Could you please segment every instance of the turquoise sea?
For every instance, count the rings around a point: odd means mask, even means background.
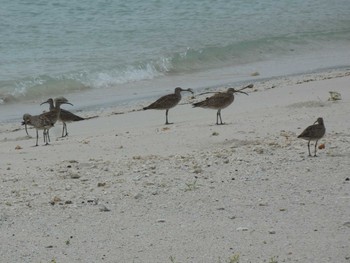
[[[79,101],[72,101],[76,105],[99,107],[106,105],[114,105],[135,99],[137,93],[142,98],[173,91],[176,86],[198,89],[253,80],[252,73],[259,72],[259,77],[263,78],[350,65],[350,0],[344,0],[191,0],[141,0],[122,1],[118,0],[62,0],[58,1],[30,0],[3,0],[0,9],[0,108],[12,103],[40,102],[49,97],[74,94]],[[1,117],[6,119],[14,116]]]

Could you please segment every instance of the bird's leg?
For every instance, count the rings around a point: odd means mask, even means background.
[[[166,112],[166,123],[164,124],[168,125],[173,123],[169,123],[168,120],[168,113],[169,109],[167,109]]]
[[[63,122],[63,123],[62,137],[64,137],[68,136],[67,126],[65,122]]]
[[[66,137],[68,135],[66,123],[64,121],[63,123],[62,136],[60,137]]]
[[[221,126],[223,124],[221,116],[221,110],[219,110],[219,114],[220,122]]]
[[[316,152],[318,140],[316,140],[315,145],[314,157],[317,157]]]
[[[308,143],[308,148],[309,156],[312,156],[310,150],[310,141],[312,140],[309,140]]]
[[[219,125],[219,121],[218,123],[220,111],[219,109],[217,112],[217,117],[216,124]]]
[[[169,124],[168,121],[168,108],[166,111],[166,124],[165,122],[166,125]]]
[[[66,136],[64,137],[68,136],[67,126],[65,122],[64,124],[65,130],[66,132],[64,136]]]
[[[50,142],[49,129],[47,129],[47,136],[48,142]]]
[[[34,146],[38,146],[38,136],[39,138],[38,134],[38,130],[36,128],[36,145]]]
[[[223,124],[221,116],[221,110],[220,108],[217,112],[217,120],[216,124],[218,125],[222,125]],[[220,122],[219,124],[219,120],[220,118]]]
[[[47,133],[45,128],[43,131],[43,137],[45,145],[49,144],[48,143],[47,138]]]
[[[44,137],[44,141],[45,145],[49,145],[49,130],[48,129],[44,129],[43,135]]]

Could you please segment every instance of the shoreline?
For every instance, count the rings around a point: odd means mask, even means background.
[[[50,130],[51,145],[44,147],[41,131],[38,147],[33,147],[36,137],[28,138],[16,122],[1,125],[0,136],[1,179],[0,204],[1,211],[0,220],[0,261],[5,262],[213,262],[227,262],[236,256],[242,262],[268,262],[272,259],[283,262],[346,262],[350,260],[349,247],[350,237],[349,180],[348,172],[350,165],[350,125],[347,121],[350,111],[349,69],[342,72],[332,72],[294,77],[284,77],[254,83],[254,88],[248,95],[237,95],[232,105],[222,111],[222,117],[226,125],[215,126],[216,110],[193,109],[184,95],[182,103],[169,111],[169,120],[175,124],[165,126],[165,111],[134,111],[135,107],[121,109],[117,107],[96,111],[76,113],[83,116],[100,115],[94,119],[68,124],[69,137],[61,138],[62,125],[58,124]],[[325,149],[319,149],[317,158],[307,157],[307,141],[296,138],[300,132],[318,118],[323,116],[327,134],[318,142],[326,145]],[[341,101],[328,101],[330,91],[337,91],[343,96]],[[29,133],[34,137],[35,131],[30,128]]]
[[[227,87],[237,87],[250,84],[255,84],[261,86],[268,82],[276,83],[273,85],[282,85],[300,82],[304,79],[308,79],[308,81],[312,81],[324,78],[334,78],[348,75],[350,66],[343,66],[326,68],[300,73],[292,73],[287,75],[263,77],[258,71],[246,73],[247,77],[243,80],[227,80],[216,85],[214,84],[217,80],[206,86],[202,82],[194,83],[194,85],[186,85],[184,80],[180,80],[180,85],[174,85],[169,82],[177,82],[184,76],[176,76],[174,80],[172,77],[152,80],[148,80],[132,83],[122,85],[117,88],[106,88],[100,91],[95,89],[86,91],[63,94],[66,97],[75,105],[65,109],[77,113],[89,112],[90,116],[94,112],[113,112],[117,111],[121,113],[137,110],[156,98],[169,93],[172,93],[175,86],[180,86],[193,89],[197,94],[209,90],[213,91]],[[4,123],[11,123],[21,121],[23,114],[29,112],[33,114],[39,114],[47,109],[38,105],[47,98],[46,97],[33,101],[14,102],[0,105],[2,109],[2,117],[0,121]],[[155,87],[153,90],[149,87],[155,83]],[[137,87],[142,82],[146,83],[147,87],[142,84]]]

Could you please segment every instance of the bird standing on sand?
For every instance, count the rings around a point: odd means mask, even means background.
[[[24,114],[23,119],[22,125],[29,125],[33,126],[36,130],[36,145],[34,146],[38,146],[38,130],[43,130],[43,134],[44,140],[45,145],[48,145],[50,140],[49,135],[49,129],[52,128],[57,121],[60,113],[60,105],[63,104],[68,104],[72,105],[72,104],[68,102],[68,100],[62,97],[60,97],[55,99],[55,107],[51,110],[42,114],[33,116],[29,114]],[[46,103],[48,102],[43,102]]]
[[[39,115],[35,115],[33,116],[27,113],[23,115],[23,120],[22,125],[25,125],[25,129],[29,137],[29,135],[27,131],[27,125],[29,125],[33,126],[36,130],[36,145],[34,146],[38,146],[38,130],[43,130],[43,137],[45,145],[49,144],[50,139],[49,136],[49,129],[53,127],[54,123],[48,118],[44,115],[43,114]]]
[[[310,147],[310,141],[316,141],[315,144],[315,148],[314,155],[316,158],[316,152],[318,140],[322,138],[324,135],[326,130],[324,124],[323,118],[319,117],[315,122],[313,125],[307,127],[298,137],[303,139],[308,140],[308,148],[309,156],[311,156]]]
[[[253,87],[253,83],[241,89],[237,90],[233,89],[235,88],[230,88],[225,92],[214,92],[216,94],[212,96],[207,98],[203,101],[199,102],[193,104],[193,107],[197,107],[213,109],[217,110],[217,119],[216,124],[219,125],[225,124],[222,121],[221,114],[221,110],[229,106],[234,100],[234,93],[238,93],[236,92],[242,93],[248,95],[247,93],[242,91],[244,89]],[[211,93],[213,92],[206,92],[201,94]],[[219,120],[220,118],[220,122],[219,124]]]
[[[174,93],[163,96],[153,103],[148,106],[143,108],[145,110],[151,109],[162,110],[166,110],[166,125],[171,124],[173,124],[168,122],[168,110],[174,107],[180,102],[181,98],[181,92],[183,91],[187,91],[192,93],[194,92],[190,89],[183,89],[179,87],[176,87]]]
[[[60,121],[63,123],[62,137],[64,137],[68,136],[67,126],[66,123],[67,123],[84,120],[85,119],[72,113],[66,110],[62,109],[60,109],[60,113],[58,119]],[[50,111],[54,109],[55,108],[53,99],[51,98],[50,98],[45,102],[41,104],[48,103],[49,105],[49,107]]]

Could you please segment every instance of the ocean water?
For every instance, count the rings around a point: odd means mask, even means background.
[[[261,78],[331,67],[346,66],[350,65],[350,0],[216,0],[151,0],[147,1],[141,0],[124,1],[120,0],[81,0],[77,1],[67,0],[54,1],[34,0],[2,0],[0,14],[0,108],[9,103],[24,103],[30,101],[41,101],[51,96],[77,94],[81,103],[95,105],[112,104],[122,100],[131,100],[136,93],[145,97],[171,90],[180,85],[198,89],[213,86],[252,80],[252,72],[258,71]]]

